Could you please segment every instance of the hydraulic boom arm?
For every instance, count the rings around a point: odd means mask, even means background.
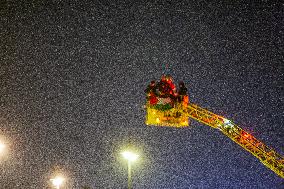
[[[194,104],[190,103],[185,110],[187,115],[192,118],[207,125],[220,130],[220,131],[253,155],[259,159],[262,163],[281,177],[284,178],[284,157],[282,157],[273,150],[242,129],[229,120],[213,113],[198,106]]]
[[[196,105],[189,102],[189,98],[187,94],[187,89],[182,81],[179,84],[179,88],[177,91],[172,78],[173,77],[163,75],[159,82],[152,81],[145,91],[147,94],[146,111],[147,109],[146,118],[146,125],[166,126],[182,128],[189,126],[188,117],[192,118],[209,126],[219,130],[224,134],[242,147],[260,160],[262,163],[281,177],[284,178],[284,158],[266,145],[236,125],[231,121],[225,118],[215,114]]]

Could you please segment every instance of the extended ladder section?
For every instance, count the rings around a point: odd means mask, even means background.
[[[188,107],[184,110],[187,115],[192,118],[207,125],[220,130],[224,134],[248,151],[253,155],[259,159],[262,163],[281,177],[284,178],[284,157],[283,157],[277,153],[272,149],[268,147],[263,143],[239,127],[229,120],[213,113],[198,106],[194,104],[188,104]]]

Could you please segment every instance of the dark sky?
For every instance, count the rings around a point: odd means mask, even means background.
[[[284,180],[267,168],[254,157],[220,132],[193,120],[190,127],[184,129],[149,127],[145,126],[145,112],[143,108],[145,101],[144,89],[152,79],[158,80],[164,72],[171,74],[176,82],[183,80],[188,88],[191,101],[233,121],[282,155],[284,154],[283,52],[284,42],[283,36],[284,4],[277,1],[260,1],[256,4],[245,1],[149,1],[74,1],[67,3],[58,0],[46,1],[0,1],[0,137],[8,143],[9,153],[0,160],[0,189],[41,189],[50,188],[50,179],[56,171],[63,172],[67,179],[64,189],[78,189],[84,185],[101,189],[125,189],[127,185],[127,164],[120,156],[120,151],[128,145],[140,152],[140,159],[133,167],[133,186],[138,189],[161,189],[262,188],[279,189],[284,188]]]

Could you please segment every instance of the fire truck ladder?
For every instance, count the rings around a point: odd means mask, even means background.
[[[231,121],[202,108],[195,104],[190,103],[185,110],[185,113],[190,117],[209,126],[219,130],[228,137],[238,144],[257,158],[267,167],[273,171],[278,175],[284,179],[284,158],[280,155],[274,150],[270,148],[260,141],[239,127]]]

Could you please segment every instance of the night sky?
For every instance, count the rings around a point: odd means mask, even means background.
[[[225,136],[219,131],[191,119],[190,128],[149,127],[145,125],[145,95],[144,91],[151,80],[158,80],[163,73],[171,74],[176,82],[183,80],[189,92],[190,101],[231,120],[282,155],[284,155],[284,83],[283,55],[284,49],[284,4],[279,1],[260,1],[256,4],[245,1],[150,1],[74,1],[68,3],[59,0],[45,1],[0,1],[0,137],[7,145],[7,153],[0,158],[0,189],[40,189],[51,188],[50,179],[57,173],[62,173],[67,178],[63,189],[79,189],[86,185],[94,189],[127,189],[127,162],[121,158],[120,151],[129,146],[140,154],[139,161],[133,165],[133,188],[146,189],[166,189],[257,188],[284,189],[284,181],[261,163],[251,154]]]

